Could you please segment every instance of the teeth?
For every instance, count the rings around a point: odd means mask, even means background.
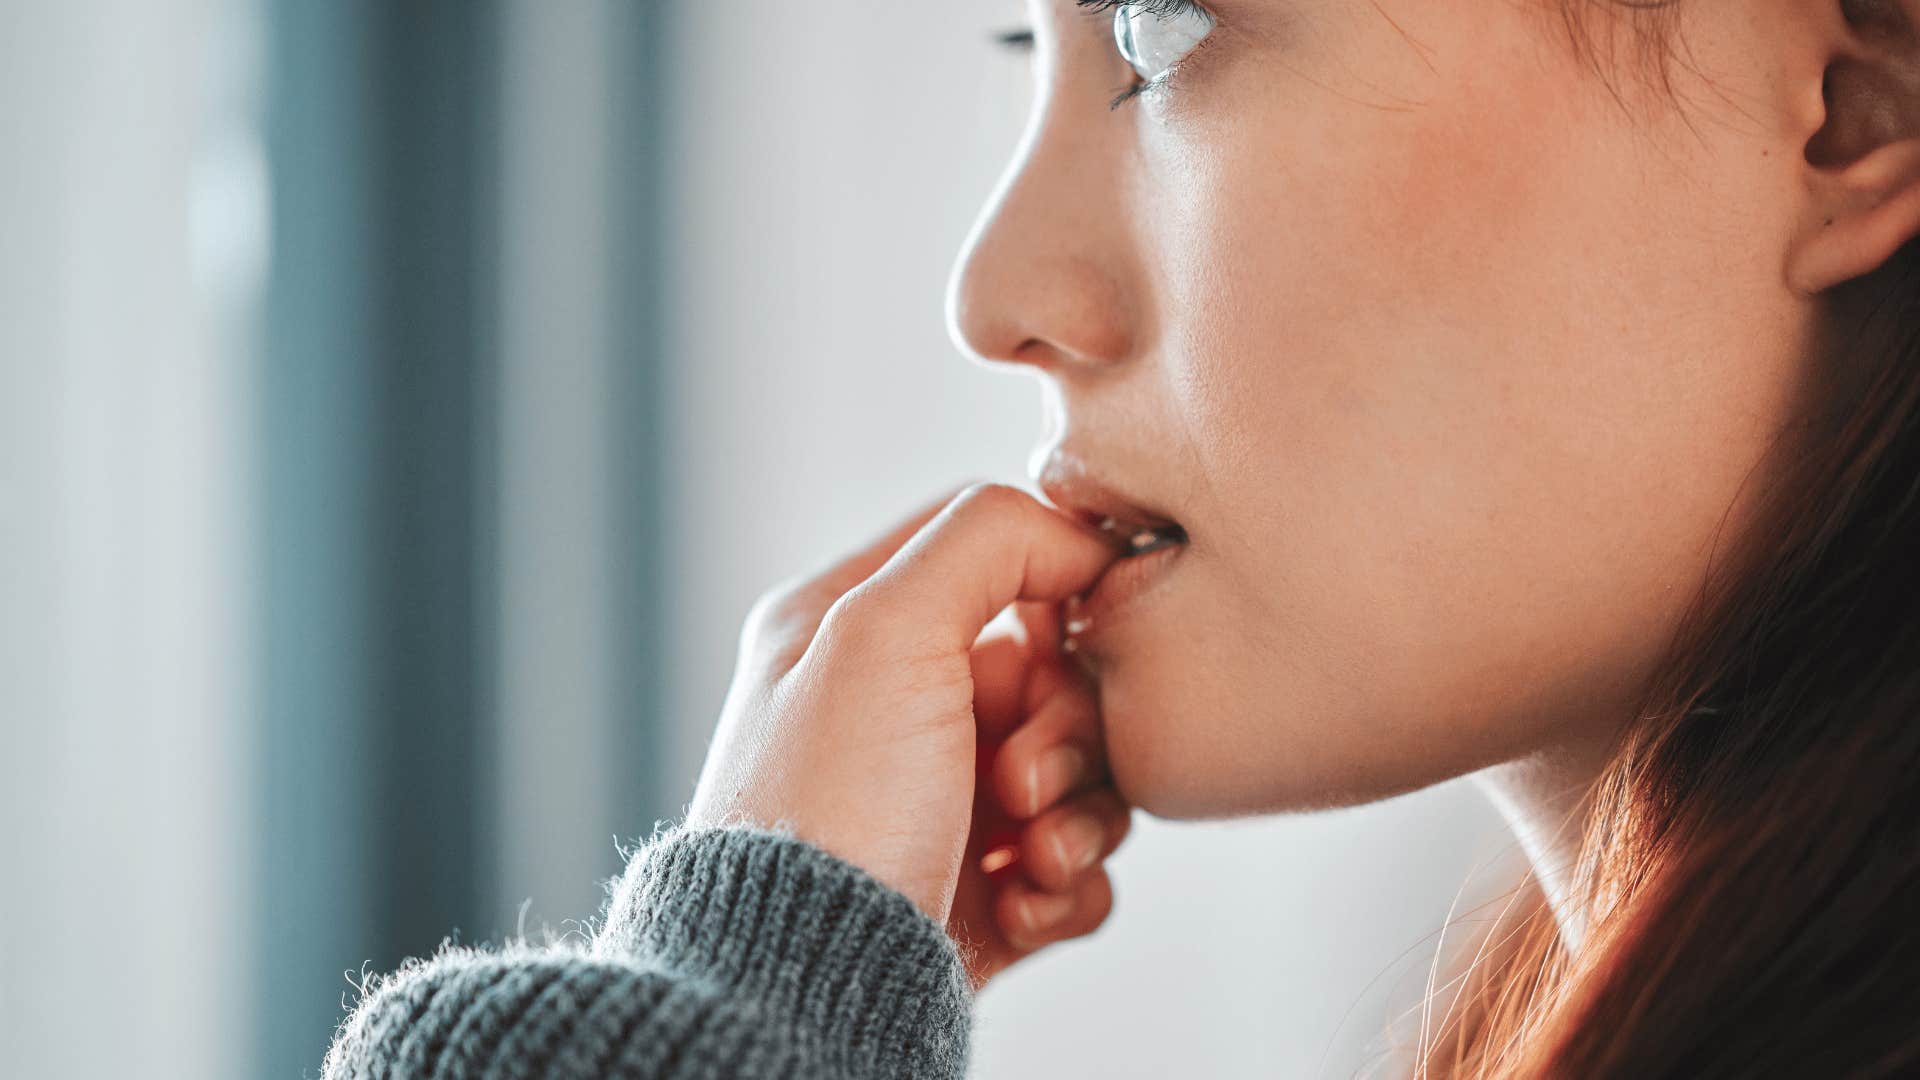
[[[1129,539],[1130,555],[1136,556],[1186,541],[1184,530],[1177,526],[1167,526],[1162,528],[1142,530],[1133,534]]]
[[[1099,523],[1099,529],[1106,533],[1125,536],[1130,555],[1142,554],[1168,544],[1184,542],[1186,537],[1183,529],[1176,525],[1157,527],[1140,527],[1122,523],[1112,516],[1105,516]]]

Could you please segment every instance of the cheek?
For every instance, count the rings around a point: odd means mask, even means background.
[[[1765,245],[1730,244],[1707,206],[1674,199],[1681,178],[1648,169],[1640,133],[1563,105],[1566,89],[1530,85],[1523,70],[1415,114],[1324,121],[1251,109],[1245,126],[1179,148],[1184,195],[1141,214],[1155,223],[1164,327],[1160,351],[1176,416],[1214,498],[1182,515],[1202,539],[1152,612],[1114,635],[1102,690],[1117,781],[1144,808],[1171,816],[1198,816],[1379,798],[1530,751],[1564,730],[1617,723],[1699,582],[1720,529],[1740,530],[1736,495],[1798,397],[1805,333],[1766,290]],[[1248,148],[1314,144],[1324,152],[1279,161]]]

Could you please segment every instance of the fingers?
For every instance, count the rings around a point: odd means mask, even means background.
[[[822,605],[822,611],[837,597],[865,581],[884,565],[941,511],[949,506],[967,490],[963,488],[949,492],[937,499],[921,506],[879,538],[812,577],[808,584],[809,590],[827,597],[827,603]]]
[[[1094,870],[1075,882],[1070,890],[1060,893],[1046,893],[1019,882],[1009,882],[996,897],[995,916],[1010,943],[1022,950],[1033,951],[1053,943],[1090,934],[1104,922],[1112,911],[1113,895],[1111,882],[1105,870]]]
[[[1024,697],[1024,708],[1027,713],[1037,712],[1044,702],[1056,694],[1077,686],[1085,687],[1090,684],[1082,668],[1071,662],[1061,648],[1064,620],[1061,603],[1024,603],[1015,605],[1016,615],[1033,643],[1033,660]]]
[[[1028,825],[1020,841],[1020,863],[1033,883],[1049,893],[1067,892],[1079,877],[1091,870],[1116,849],[1131,829],[1131,813],[1111,787],[1085,792],[1050,809]]]
[[[1015,620],[1038,655],[1058,656],[1058,646],[1062,638],[1062,628],[1061,607],[1059,603],[1044,601],[1028,601],[1014,604],[1012,609]]]
[[[1009,735],[996,753],[991,776],[994,793],[1008,814],[1019,819],[1033,818],[1064,797],[1094,784],[1104,776],[1104,752],[1097,716],[1097,704],[1089,688],[1069,685],[1046,700],[1027,722]]]
[[[1131,813],[1114,789],[1099,786],[1106,776],[1096,688],[1086,674],[1058,649],[1062,612],[1055,602],[1016,603],[1012,610],[1026,637],[1026,678],[1010,720],[1008,687],[997,682],[984,699],[991,702],[987,723],[1017,725],[999,745],[984,781],[1010,817],[1025,820],[1017,835],[1007,837],[1009,862],[1020,867],[998,880],[993,913],[1008,943],[1023,953],[1094,932],[1111,915],[1113,886],[1103,864],[1130,832]],[[997,650],[975,657],[977,703],[989,688],[977,674],[1009,660],[1013,652]]]
[[[783,581],[760,596],[745,619],[740,648],[742,663],[779,671],[792,667],[810,644],[827,612],[841,596],[867,579],[958,495],[952,492],[920,507],[871,543],[820,571]]]
[[[1050,944],[1092,933],[1110,916],[1113,902],[1112,882],[1102,863],[1130,833],[1131,813],[1111,788],[1086,793],[1062,803],[1028,825],[1020,841],[1018,861],[1025,871],[1002,880],[994,899],[994,916],[1009,944],[1028,953]]]
[[[846,596],[849,602],[858,597],[863,617],[904,630],[936,651],[967,650],[994,615],[1014,601],[1056,601],[1089,588],[1118,553],[1100,533],[1049,507],[1023,491],[1006,485],[984,484],[969,487],[940,512],[865,583]]]
[[[1044,652],[1050,639],[1033,633],[1034,622],[1046,619],[1044,614],[1028,614],[1023,609],[1045,607],[1049,605],[1021,603],[1013,606],[1016,617],[1013,626],[1005,629],[992,625],[973,647],[970,657],[976,723],[983,743],[997,743],[1016,727],[1031,710],[1025,705],[1027,688],[1030,684],[1029,670],[1034,657]]]

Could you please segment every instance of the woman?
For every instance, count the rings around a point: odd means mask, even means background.
[[[1128,808],[1193,819],[1359,803],[1475,772],[1524,843],[1546,906],[1512,915],[1481,952],[1470,994],[1422,1034],[1423,1072],[1465,1076],[1880,1076],[1919,1070],[1920,911],[1920,567],[1920,283],[1911,274],[1920,215],[1920,0],[1434,3],[1417,0],[1031,0],[1040,100],[1017,160],[968,246],[949,299],[955,334],[975,356],[1039,369],[1060,421],[1037,478],[1051,506],[1010,487],[978,485],[759,606],[689,815],[636,851],[590,944],[445,953],[375,982],[339,1033],[328,1075],[775,1076],[960,1075],[973,992],[1010,962],[1100,925],[1111,899],[1101,862],[1126,835]],[[1009,604],[1019,626],[980,633]]]

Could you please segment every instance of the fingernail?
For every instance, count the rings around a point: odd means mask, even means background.
[[[1060,859],[1070,872],[1077,872],[1091,866],[1097,859],[1105,838],[1103,828],[1098,820],[1088,815],[1076,815],[1063,822],[1054,835]]]
[[[1044,808],[1043,799],[1045,793],[1060,793],[1069,790],[1080,777],[1086,763],[1085,755],[1078,747],[1067,742],[1046,750],[1036,757],[1029,776],[1029,810],[1036,814]]]
[[[1069,914],[1073,905],[1073,897],[1069,895],[1051,894],[1032,894],[1023,899],[1021,906],[1023,920],[1030,931],[1042,930],[1059,922]]]

